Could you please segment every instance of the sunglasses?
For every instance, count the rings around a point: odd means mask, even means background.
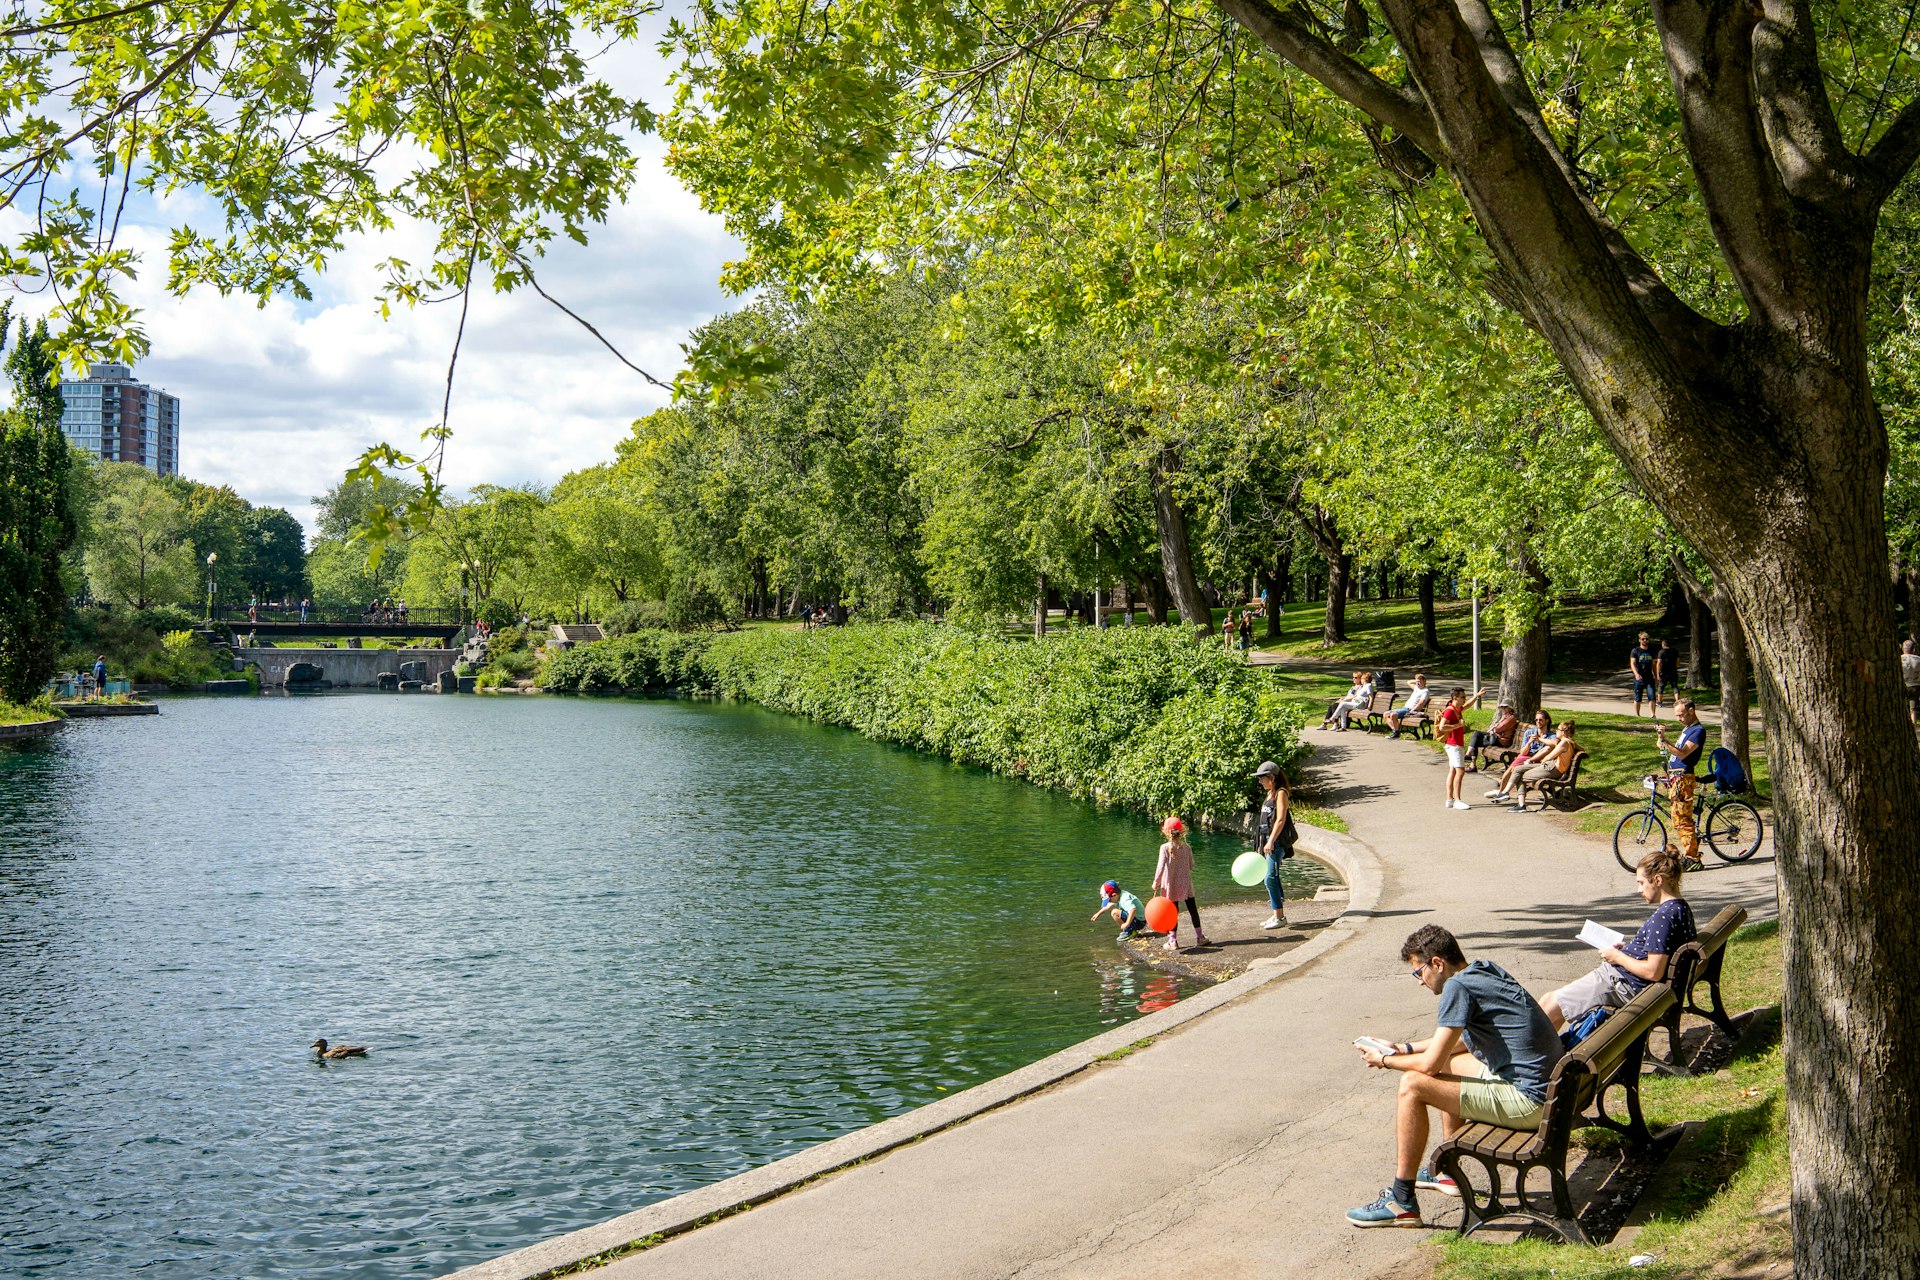
[[[1411,975],[1417,980],[1421,979],[1424,972],[1431,964],[1433,960],[1429,959],[1410,971]]]

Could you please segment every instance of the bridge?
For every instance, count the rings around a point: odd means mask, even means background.
[[[450,641],[466,623],[458,609],[409,609],[402,613],[396,610],[328,609],[310,607],[225,605],[214,608],[210,622],[244,635],[250,632],[260,637],[365,637],[398,638],[429,637]]]

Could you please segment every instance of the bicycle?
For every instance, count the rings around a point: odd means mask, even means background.
[[[1758,809],[1743,797],[1723,792],[1714,778],[1701,778],[1702,782],[1714,782],[1714,794],[1710,803],[1697,792],[1694,801],[1696,828],[1705,844],[1723,861],[1734,863],[1748,861],[1758,850],[1764,838],[1764,826]],[[1613,848],[1617,862],[1629,872],[1636,871],[1641,854],[1666,845],[1667,828],[1661,812],[1670,810],[1670,802],[1660,788],[1668,775],[1646,775],[1642,784],[1649,793],[1646,804],[1622,816],[1614,831]]]

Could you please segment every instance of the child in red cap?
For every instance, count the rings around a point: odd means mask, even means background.
[[[1162,831],[1168,838],[1160,849],[1158,862],[1151,887],[1178,905],[1184,905],[1193,923],[1197,946],[1209,945],[1201,924],[1194,893],[1192,878],[1194,859],[1192,849],[1186,838],[1184,822],[1177,816],[1170,816],[1163,822]],[[1168,934],[1164,949],[1178,951],[1178,920],[1176,915],[1174,927]]]

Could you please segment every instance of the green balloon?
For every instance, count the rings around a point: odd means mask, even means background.
[[[1249,851],[1239,856],[1232,865],[1231,873],[1234,880],[1241,885],[1250,887],[1262,883],[1267,875],[1268,859],[1264,854]]]

